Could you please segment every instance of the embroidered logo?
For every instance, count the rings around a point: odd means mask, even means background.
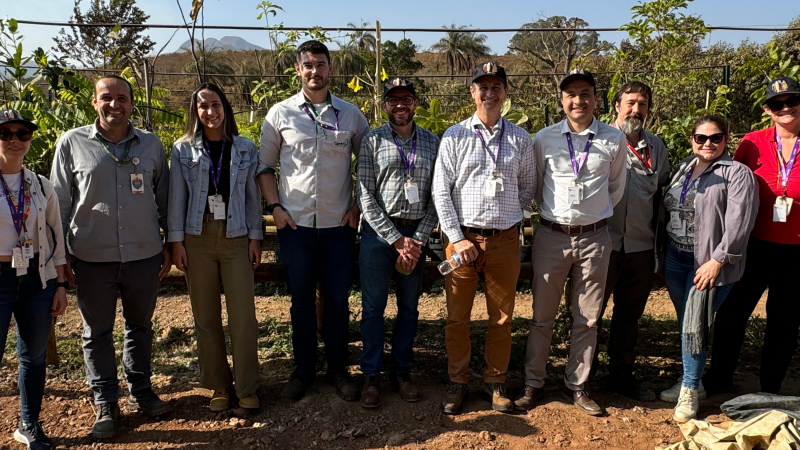
[[[334,145],[340,147],[346,147],[350,145],[350,141],[352,141],[348,138],[341,142],[334,142]]]
[[[400,78],[396,78],[390,83],[394,86],[407,86],[407,84],[406,80]]]
[[[574,68],[576,69],[572,69],[569,73],[569,75],[580,74],[582,75],[585,74],[584,70],[580,68]]]
[[[777,93],[782,92],[788,90],[788,86],[785,80],[778,80],[774,82],[773,82],[771,87],[772,87],[773,92]]]
[[[497,72],[496,65],[490,62],[483,65],[483,71],[490,74],[495,73]]]
[[[5,110],[7,111],[3,111],[4,117],[8,120],[22,120],[22,118],[18,112],[14,110]]]

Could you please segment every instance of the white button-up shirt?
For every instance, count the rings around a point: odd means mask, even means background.
[[[351,174],[351,155],[358,155],[362,140],[369,130],[367,120],[357,107],[332,95],[329,104],[317,110],[310,103],[307,108],[316,119],[309,116],[303,107],[306,102],[303,91],[271,107],[264,121],[261,134],[258,173],[270,170],[277,171],[280,164],[278,180],[279,200],[283,208],[298,226],[322,228],[338,227],[347,210],[352,203],[353,181]],[[338,130],[329,130],[322,126],[335,127],[338,119]]]
[[[623,132],[594,119],[590,127],[580,133],[572,132],[566,120],[548,127],[539,131],[534,138],[534,149],[538,174],[538,180],[535,198],[539,206],[541,216],[553,222],[574,226],[589,225],[612,216],[614,207],[622,198],[626,180],[626,138]],[[576,161],[580,161],[590,134],[594,135],[588,156],[575,179],[566,137],[566,133],[571,133]],[[579,204],[569,203],[568,189],[573,180],[583,185],[583,197]]]

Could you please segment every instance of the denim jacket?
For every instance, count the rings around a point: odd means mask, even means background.
[[[209,174],[211,162],[204,150],[201,131],[190,140],[180,140],[173,145],[170,162],[170,180],[168,222],[168,242],[179,242],[184,240],[185,233],[193,235],[200,235],[202,231],[204,213],[209,191]],[[258,162],[258,149],[252,141],[235,135],[231,153],[230,173],[230,196],[227,208],[227,239],[246,235],[251,239],[263,239],[261,199],[260,189],[255,179]]]

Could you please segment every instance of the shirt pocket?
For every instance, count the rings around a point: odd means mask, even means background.
[[[609,173],[612,159],[611,155],[604,149],[598,149],[594,147],[591,148],[587,157],[584,170],[587,170],[591,173]]]
[[[180,158],[181,172],[186,180],[191,181],[196,181],[199,175],[201,164],[200,160],[196,160],[189,158]]]
[[[330,131],[326,130],[325,129],[326,133],[330,133],[327,137],[331,144],[332,148],[338,153],[345,153],[349,155],[352,149],[352,137],[355,133],[351,131]]]
[[[239,163],[238,170],[234,172],[236,183],[242,185],[246,183],[249,171],[250,165],[250,161],[242,161]]]

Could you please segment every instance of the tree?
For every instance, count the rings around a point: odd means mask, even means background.
[[[800,31],[796,30],[792,30],[776,34],[773,38],[773,40],[777,45],[779,49],[786,52],[789,58],[795,61],[800,61]],[[800,28],[800,16],[797,16],[789,23],[788,28]]]
[[[389,40],[382,42],[382,64],[387,73],[391,75],[412,75],[423,68],[423,63],[416,59],[417,46],[410,39],[403,39],[396,43]]]
[[[227,77],[222,75],[233,75],[236,73],[229,63],[229,58],[225,57],[218,47],[207,47],[198,41],[195,45],[199,64],[203,71],[202,76],[204,82],[212,82],[221,87],[231,85],[236,83],[236,79],[232,77]],[[181,70],[185,73],[194,73],[196,69],[196,62],[191,62]]]
[[[345,45],[352,48],[359,52],[358,53],[367,51],[374,52],[376,47],[376,39],[374,34],[369,31],[361,31],[355,30],[347,35],[351,40]],[[365,22],[361,21],[359,26],[351,22],[346,25],[351,28],[366,28],[370,26],[370,22]]]
[[[442,26],[447,31],[445,37],[430,47],[430,51],[441,53],[450,67],[450,72],[451,78],[457,73],[462,73],[471,70],[475,63],[477,58],[489,55],[491,50],[485,43],[487,39],[487,35],[462,31],[466,26],[458,26],[452,24],[449,26]]]
[[[147,28],[143,27],[122,28],[118,31],[118,39],[109,39],[108,35],[114,31],[113,27],[78,27],[82,24],[103,23],[144,23],[150,17],[135,5],[135,0],[91,0],[91,4],[85,14],[80,9],[81,0],[75,0],[73,14],[69,22],[75,24],[71,27],[71,34],[62,28],[54,39],[56,44],[54,50],[77,62],[88,68],[108,67],[117,68],[128,65],[130,59],[137,59],[149,54],[156,44],[143,34]]]

